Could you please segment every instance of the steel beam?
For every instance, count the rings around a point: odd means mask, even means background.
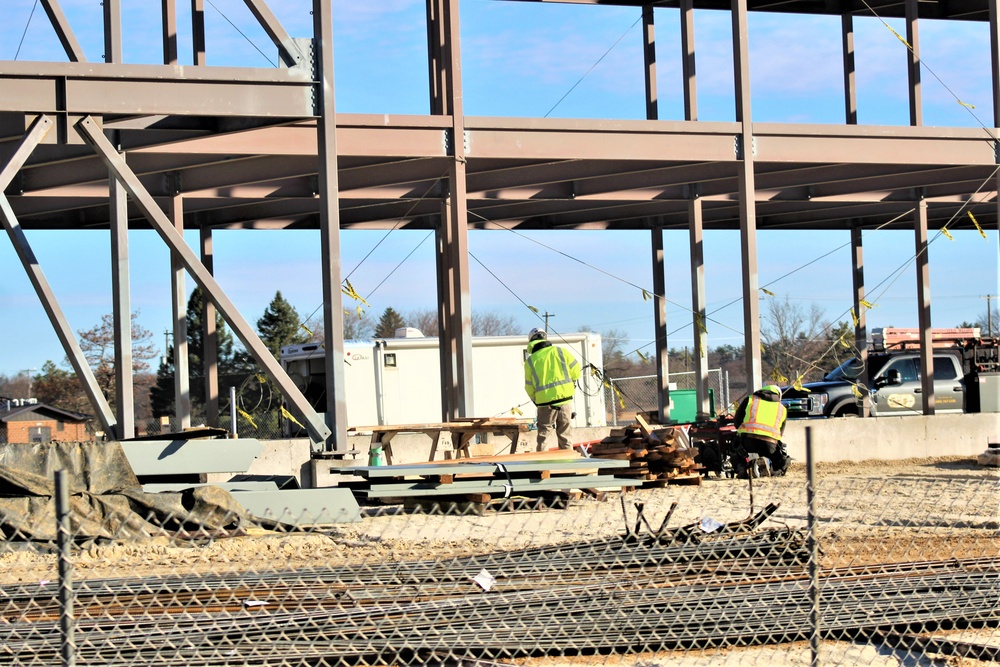
[[[124,186],[133,200],[171,250],[179,255],[187,270],[214,303],[248,351],[274,382],[287,401],[293,413],[304,421],[311,436],[315,442],[325,442],[330,432],[259,338],[253,329],[212,276],[200,262],[168,219],[141,185],[136,176],[120,158],[92,119],[88,117],[81,120],[76,126],[86,142],[94,148]]]
[[[747,0],[732,0],[732,23],[736,93],[736,120],[742,125],[737,138],[739,147],[738,170],[740,200],[739,205],[743,283],[744,329],[747,387],[748,394],[760,386],[762,378],[760,340],[760,323],[758,282],[755,193],[753,146],[753,132],[751,108],[748,31],[747,24]]]
[[[654,10],[653,5],[643,5],[642,10],[643,40],[644,74],[646,105],[646,117],[649,121],[658,119],[658,102],[656,72],[656,60]]]
[[[927,202],[922,199],[916,202],[914,219],[915,237],[915,255],[918,322],[920,337],[921,392],[923,397],[923,415],[931,415],[935,413],[932,332],[929,263]]]
[[[177,251],[170,252],[170,276],[174,350],[174,400],[175,415],[178,423],[174,425],[179,431],[191,426],[192,406],[190,391],[190,379],[188,333],[186,313],[187,309],[187,295],[184,266],[184,262]],[[169,215],[175,228],[183,241],[184,215],[184,198],[179,192],[170,198]],[[179,190],[176,181],[174,187]],[[208,294],[203,297],[208,301]]]
[[[114,437],[118,435],[118,426],[111,408],[102,392],[92,371],[27,240],[7,197],[3,192],[54,124],[51,119],[43,115],[34,120],[13,153],[0,171],[0,217],[22,265],[44,309],[70,363],[74,369],[103,429]]]
[[[866,319],[867,308],[862,303],[865,299],[864,258],[863,253],[863,236],[861,228],[854,222],[851,227],[852,280],[854,296],[853,305],[857,320],[855,327],[854,354],[859,358],[862,368],[867,368],[868,358]],[[870,406],[871,402],[869,391],[871,387],[863,387],[862,412],[861,416],[866,417],[870,416]]]
[[[104,29],[104,49],[103,60],[107,63],[122,63],[122,36],[121,13],[121,0],[102,0],[101,4],[103,9]]]
[[[692,300],[692,307],[696,384],[697,412],[709,416],[708,375],[707,316],[705,286],[704,244],[702,202],[695,192],[688,204]],[[720,412],[727,406],[719,406]]]
[[[176,8],[176,0],[161,0],[162,29],[163,47],[163,63],[169,65],[176,65],[178,61],[177,15]]]
[[[689,121],[698,121],[697,100],[695,35],[694,27],[693,0],[679,0],[680,15],[682,80],[684,111],[684,120]]]
[[[845,122],[850,125],[857,125],[857,97],[853,15],[845,11],[841,16],[842,51],[845,101]]]
[[[472,338],[469,275],[467,188],[466,181],[466,135],[464,123],[460,40],[459,0],[442,0],[442,18],[446,39],[446,61],[447,103],[452,122],[450,130],[452,162],[449,174],[449,228],[446,238],[447,265],[451,274],[448,281],[450,302],[446,321],[442,322],[441,350],[442,380],[449,380],[442,389],[448,400],[442,407],[444,422],[469,417],[473,404]]]
[[[919,32],[918,27],[919,19],[918,0],[905,0],[905,14],[907,50],[907,63],[909,102],[910,126],[922,126],[922,101],[920,63]]]
[[[205,19],[204,0],[191,0],[192,28],[192,49],[193,65],[201,67],[206,65],[206,40]]]
[[[119,427],[117,436],[122,439],[135,438],[135,417],[132,324],[132,312],[130,294],[127,194],[118,181],[112,177],[109,181],[111,260],[115,372],[115,410]]]
[[[289,68],[307,64],[304,54],[295,42],[286,31],[266,3],[261,0],[243,0],[277,48],[282,62]]]
[[[1000,10],[998,10],[998,0],[988,0],[989,12],[990,54],[993,110],[993,128],[1000,128]]]
[[[52,26],[56,32],[68,59],[73,62],[86,62],[86,57],[68,21],[57,0],[40,0]]]
[[[202,316],[203,362],[203,371],[205,384],[205,399],[206,421],[209,426],[219,427],[219,395],[218,334],[216,326],[216,311],[214,303],[209,299],[204,299]],[[214,258],[212,228],[202,227],[200,231],[200,255],[202,263],[210,274],[214,274]]]
[[[429,101],[430,115],[444,115],[446,87],[444,59],[445,55],[445,40],[442,4],[444,0],[426,0],[428,51]]]
[[[0,191],[0,216],[17,255],[44,309],[69,361],[73,367],[104,431],[117,439],[118,426],[111,409],[73,333],[12,209],[7,197]]]
[[[653,306],[653,312],[655,339],[655,362],[657,385],[659,423],[668,425],[670,418],[669,363],[667,334],[666,293],[663,228],[654,223],[651,230]]]
[[[327,437],[317,443],[323,443],[323,449],[342,456],[349,450],[347,435],[347,413],[345,387],[343,302],[341,292],[340,207],[337,163],[338,157],[334,86],[334,44],[331,0],[313,0],[313,10],[317,65],[316,77],[321,84],[320,89],[317,130],[318,160],[318,185],[320,200],[321,267],[324,302],[324,329],[326,388],[326,421]],[[332,435],[332,443],[327,439]]]

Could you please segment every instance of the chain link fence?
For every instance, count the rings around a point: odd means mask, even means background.
[[[659,397],[656,374],[630,377],[609,379],[604,389],[608,424],[614,426],[631,423],[637,413],[657,411],[659,403]],[[695,420],[697,410],[695,392],[697,378],[695,372],[679,372],[669,374],[671,404],[671,416],[674,421],[690,422]],[[716,413],[721,412],[729,403],[730,390],[728,374],[721,369],[709,369],[708,374],[708,384],[711,397],[711,403]]]
[[[743,480],[712,476],[695,485],[641,486],[479,502],[445,498],[363,501],[358,522],[313,525],[276,506],[265,521],[243,509],[228,493],[210,487],[174,494],[153,494],[59,471],[50,478],[7,480],[0,504],[0,663],[21,665],[270,665],[628,666],[705,665],[968,665],[1000,660],[1000,519],[997,471],[960,461],[931,463],[893,471],[891,465],[823,469],[810,480],[801,464],[784,477]]]

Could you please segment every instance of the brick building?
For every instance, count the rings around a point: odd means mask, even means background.
[[[68,411],[52,406],[37,402],[33,399],[0,399],[0,443],[28,443],[37,442],[44,443],[52,441],[75,442],[88,440],[90,437],[86,430],[86,424],[91,419],[90,415]]]

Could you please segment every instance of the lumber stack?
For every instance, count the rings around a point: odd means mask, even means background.
[[[630,461],[629,468],[616,471],[617,476],[632,476],[645,487],[663,486],[669,484],[693,484],[698,486],[701,482],[700,465],[696,463],[697,448],[691,446],[687,437],[680,427],[656,424],[640,412],[636,417],[637,423],[612,430],[609,436],[591,446],[591,455],[604,459],[622,459]]]

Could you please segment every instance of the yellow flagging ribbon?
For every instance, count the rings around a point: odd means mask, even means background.
[[[854,308],[852,307],[849,312],[853,321],[854,326],[857,327],[859,324],[859,319],[855,312]]]
[[[308,333],[310,337],[314,335],[314,332],[307,327],[304,323],[300,323],[300,328],[307,332]]]
[[[805,391],[804,386],[803,388],[802,381],[804,376],[800,375],[792,382],[792,387],[796,390],[801,391]]]
[[[528,304],[527,308],[533,312],[533,313],[537,314],[539,313],[539,309],[533,306],[529,305]]]
[[[850,348],[851,344],[847,338],[848,332],[844,332],[840,337],[838,341],[839,345],[844,348]]]
[[[878,305],[873,303],[866,300],[862,300],[858,303],[862,306],[869,310],[874,308]]]
[[[281,415],[301,428],[305,428],[283,405],[281,408]]]
[[[858,399],[863,398],[863,395],[861,391],[856,384],[852,384],[851,386],[851,390],[855,397],[860,398]]]
[[[520,410],[519,407],[515,406],[510,409],[511,414],[518,415],[518,416],[523,415],[523,411]]]
[[[700,313],[695,313],[695,322],[698,329],[701,333],[707,334],[707,328],[704,322],[704,319]]]
[[[771,372],[770,378],[775,382],[779,384],[784,384],[788,383],[788,378],[782,374],[776,368]]]
[[[759,289],[767,295],[773,297],[775,297],[775,293],[763,287],[759,288]]]
[[[988,237],[971,211],[967,211],[968,215],[979,232],[981,236],[985,239]]]
[[[975,105],[970,104],[966,103],[959,99],[956,99],[957,103],[964,107],[971,109],[976,109]]]
[[[342,288],[342,292],[347,296],[355,300],[360,302],[366,306],[371,306],[368,302],[356,292],[355,288],[352,285],[349,280],[345,279]]]
[[[636,349],[638,350],[635,350],[636,353],[644,363],[649,363],[649,359],[641,352],[643,351]]]
[[[643,300],[647,302],[651,300],[652,299],[652,295],[647,290],[643,289],[641,290],[642,294]]]
[[[237,408],[238,413],[247,420],[247,421],[252,427],[257,428],[257,426],[250,414],[249,414],[240,408]]]
[[[942,227],[940,231],[945,237],[951,241],[954,241],[954,237],[951,235],[946,227]]]
[[[886,23],[883,20],[883,25],[893,33],[907,48],[912,50],[911,45],[907,42],[905,38],[899,34],[899,33]]]

